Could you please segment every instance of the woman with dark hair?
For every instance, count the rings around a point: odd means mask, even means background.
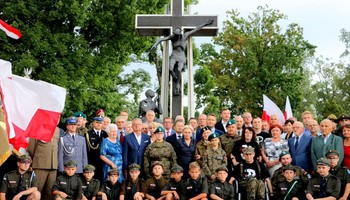
[[[288,141],[286,139],[282,138],[281,139],[282,127],[278,124],[276,124],[270,127],[272,137],[270,138],[265,139],[262,149],[261,154],[262,152],[262,157],[265,162],[271,176],[274,174],[274,171],[282,166],[279,160],[279,155],[284,151],[289,151]]]
[[[232,150],[232,154],[237,162],[242,162],[244,159],[243,153],[243,149],[249,146],[253,147],[255,150],[255,155],[254,159],[257,160],[261,161],[261,153],[259,145],[256,140],[256,137],[254,129],[251,127],[245,127],[243,130],[242,135],[242,139],[238,140],[235,144]]]
[[[349,170],[350,168],[350,124],[346,124],[342,127],[343,139],[344,155],[343,163],[342,166],[347,167]]]
[[[293,136],[293,127],[294,121],[290,119],[289,119],[285,121],[284,123],[283,130],[283,134],[282,132],[281,137],[287,140]]]

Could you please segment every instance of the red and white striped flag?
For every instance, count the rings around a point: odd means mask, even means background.
[[[276,115],[279,123],[282,127],[285,120],[284,121],[284,116],[282,112],[278,106],[271,100],[265,95],[263,95],[263,109],[262,120],[265,120],[269,122],[270,120],[271,115]]]
[[[20,31],[13,27],[8,24],[2,20],[0,18],[0,29],[4,31],[6,34],[8,36],[14,39],[19,39],[22,35]]]
[[[288,95],[286,98],[285,110],[284,115],[285,120],[289,119],[289,118],[293,117],[293,115],[291,106]]]

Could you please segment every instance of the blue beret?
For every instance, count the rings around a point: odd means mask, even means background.
[[[73,116],[68,118],[67,118],[65,122],[67,124],[77,124],[77,118]]]

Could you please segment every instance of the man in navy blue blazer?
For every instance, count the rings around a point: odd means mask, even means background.
[[[313,169],[311,161],[311,145],[312,137],[308,134],[304,134],[304,126],[302,122],[297,121],[293,123],[293,133],[294,137],[289,138],[288,141],[289,149],[292,159],[292,165],[301,167],[303,169],[309,172]]]
[[[127,176],[127,170],[129,165],[133,163],[136,163],[140,165],[142,170],[143,168],[143,156],[146,148],[150,143],[150,137],[147,135],[142,133],[142,120],[139,118],[137,118],[132,121],[132,126],[133,132],[125,136],[124,140],[123,153],[123,167],[124,175],[126,174]]]
[[[174,128],[176,133],[171,135],[170,136],[166,138],[166,142],[170,143],[173,147],[175,149],[177,141],[177,140],[182,138],[183,137],[182,133],[184,125],[184,122],[182,121],[176,121],[174,125]]]

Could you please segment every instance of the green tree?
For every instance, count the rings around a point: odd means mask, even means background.
[[[201,51],[203,65],[207,66],[215,80],[215,87],[211,91],[207,91],[208,95],[217,97],[220,103],[220,107],[228,107],[236,113],[240,113],[243,110],[251,111],[254,115],[261,115],[262,108],[263,104],[262,99],[263,94],[274,100],[277,105],[284,108],[284,103],[287,95],[289,96],[293,108],[298,108],[304,96],[301,91],[303,78],[303,63],[305,59],[314,54],[315,46],[312,45],[303,38],[303,29],[295,23],[290,24],[286,27],[284,33],[278,23],[287,17],[275,10],[259,6],[256,12],[252,14],[246,19],[240,17],[237,11],[229,11],[230,19],[224,22],[223,31],[219,33],[218,37],[214,38],[214,44],[218,47],[206,47]],[[213,49],[219,49],[218,52],[213,52]]]
[[[136,0],[122,1],[103,0],[99,1],[79,0],[61,0],[55,1],[43,0],[39,1],[29,0],[0,0],[0,18],[22,31],[23,37],[18,41],[7,38],[4,34],[0,34],[0,55],[2,59],[11,61],[14,67],[13,72],[19,75],[23,75],[23,68],[33,68],[32,78],[46,81],[67,88],[67,95],[64,116],[70,115],[76,111],[80,110],[85,112],[91,117],[97,108],[104,108],[109,116],[114,116],[119,110],[134,106],[135,102],[128,100],[124,93],[120,92],[123,87],[133,87],[133,84],[125,85],[130,76],[124,77],[120,75],[130,61],[130,54],[140,56],[153,42],[153,38],[139,37],[135,30],[135,15],[147,13],[163,13],[165,6],[170,0],[154,0],[140,1]],[[132,88],[134,94],[143,87],[139,84],[139,88]],[[147,81],[147,77],[143,76],[141,81]]]

